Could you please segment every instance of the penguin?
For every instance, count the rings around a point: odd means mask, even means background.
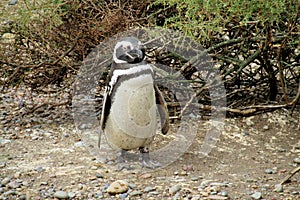
[[[160,117],[161,127],[162,134],[166,134],[169,129],[169,117],[166,103],[162,94],[154,82],[154,75],[153,68],[145,60],[145,52],[140,41],[134,37],[126,37],[120,39],[115,45],[113,53],[113,59],[110,71],[107,78],[100,123],[101,128],[100,132],[104,134],[107,141],[110,146],[115,149],[121,149],[121,154],[119,158],[119,162],[123,163],[127,162],[124,158],[127,151],[137,149],[141,152],[139,159],[142,167],[151,168],[158,168],[161,164],[149,158],[149,147],[155,136],[157,128],[158,116]],[[101,135],[100,133],[98,147],[100,147],[100,141]]]

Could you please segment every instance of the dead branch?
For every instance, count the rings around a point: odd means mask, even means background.
[[[47,102],[37,105],[30,110],[22,114],[22,117],[29,114],[33,113],[40,108],[44,107],[45,106],[49,106],[49,108],[47,109],[49,109],[60,106],[65,105],[67,105],[71,103],[71,102],[70,98],[69,100],[63,102],[57,103],[53,103]]]
[[[298,172],[300,171],[300,166],[296,168],[291,171],[279,184],[282,185],[285,183],[293,176]]]

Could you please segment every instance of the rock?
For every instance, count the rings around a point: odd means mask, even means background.
[[[190,179],[193,181],[198,181],[199,180],[199,176],[195,176]]]
[[[143,191],[145,192],[149,192],[154,190],[156,189],[150,186],[146,186],[148,187],[145,187]]]
[[[140,191],[135,190],[131,192],[130,194],[131,198],[133,196],[138,196],[142,195],[142,192]]]
[[[119,197],[120,199],[124,199],[127,198],[128,194],[129,193],[122,193],[124,194],[120,194]]]
[[[267,174],[273,174],[273,170],[271,169],[266,169],[265,172]]]
[[[251,198],[256,199],[261,199],[262,198],[262,194],[260,192],[256,192],[252,194],[251,197]]]
[[[14,189],[21,187],[21,183],[18,182],[14,180],[15,181],[11,181],[11,182],[7,184],[8,187]]]
[[[17,179],[20,178],[21,174],[20,172],[17,172],[12,176]]]
[[[1,38],[1,41],[0,42],[4,44],[11,44],[15,42],[15,34],[9,33],[4,33]]]
[[[44,181],[39,183],[41,184],[40,185],[42,186],[45,185],[43,186],[48,185],[48,182]]]
[[[111,185],[107,188],[107,192],[110,194],[119,194],[127,192],[129,188],[128,184],[129,183],[123,180],[118,180],[114,182],[110,184]]]
[[[246,125],[251,127],[252,126],[255,124],[253,121],[250,121],[254,118],[253,117],[249,117],[245,119],[245,121]]]
[[[298,195],[300,193],[297,191],[292,191],[291,194],[294,195]]]
[[[250,135],[248,131],[242,131],[242,135],[245,136],[249,136]]]
[[[169,193],[172,195],[179,191],[181,188],[181,186],[177,184],[178,185],[175,185],[170,188],[169,189]]]
[[[10,5],[14,5],[18,3],[18,0],[12,0],[7,4]]]
[[[97,170],[99,168],[96,166],[91,166],[91,170]]]
[[[69,194],[67,192],[63,191],[59,190],[61,191],[56,191],[53,196],[56,198],[61,199],[68,199],[69,198]]]
[[[263,130],[269,130],[269,127],[266,125],[264,125],[263,128]]]
[[[77,142],[73,145],[76,147],[84,147],[85,146],[83,141],[78,141],[80,142]]]
[[[12,142],[11,141],[11,140],[4,139],[0,138],[0,145],[4,145]]]
[[[137,186],[135,184],[131,183],[128,185],[130,189],[133,189]]]
[[[77,195],[73,192],[69,192],[68,195],[69,198],[71,199],[75,197]]]
[[[10,177],[6,177],[1,181],[1,185],[5,185],[4,186],[8,184],[11,180],[11,178]]]
[[[201,187],[206,187],[213,181],[211,180],[203,180],[200,184]]]
[[[38,172],[42,172],[46,170],[42,168],[44,167],[40,166],[38,166],[33,169]]]
[[[298,163],[296,164],[300,164],[300,158],[296,158],[292,160],[294,161],[292,162]]]
[[[226,191],[222,191],[221,190],[220,195],[226,197],[228,196],[228,192]]]
[[[146,178],[151,178],[153,176],[149,173],[145,173],[141,175],[141,178],[148,179]]]
[[[276,186],[275,184],[275,188],[274,191],[280,193],[278,192],[283,192],[283,188],[282,184],[278,184]]]
[[[101,178],[101,179],[105,177],[101,174],[99,173],[96,173],[96,178]]]
[[[229,197],[214,195],[210,195],[206,198],[212,200],[227,200],[228,198]]]

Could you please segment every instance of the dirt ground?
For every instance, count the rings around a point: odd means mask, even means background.
[[[123,197],[119,195],[111,195],[106,192],[105,187],[115,180],[126,180],[133,185],[132,190],[142,192],[137,195],[128,195],[126,199],[255,199],[255,193],[259,192],[257,199],[300,199],[300,173],[295,174],[283,187],[282,191],[275,191],[275,185],[280,183],[282,179],[298,166],[297,162],[300,157],[300,117],[298,109],[290,117],[287,110],[279,110],[274,112],[261,114],[254,117],[225,119],[225,128],[220,136],[215,148],[204,159],[195,151],[203,135],[200,127],[194,142],[188,150],[175,162],[164,168],[153,171],[138,169],[130,171],[117,171],[114,165],[101,163],[81,144],[73,123],[54,124],[50,125],[45,124],[33,128],[21,129],[16,129],[19,135],[13,134],[5,134],[2,128],[1,137],[2,142],[0,150],[1,173],[0,178],[2,185],[0,192],[0,199],[53,199],[53,192],[59,190],[70,192],[69,199],[118,199]],[[8,185],[3,184],[4,178],[9,178],[11,182],[16,181],[22,183],[18,186]],[[172,186],[177,184],[181,189],[175,193],[168,192]],[[149,197],[149,192],[143,189],[150,186],[155,193]]]

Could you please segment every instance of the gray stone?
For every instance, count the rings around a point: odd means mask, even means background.
[[[69,196],[67,192],[63,191],[59,190],[61,191],[56,191],[53,196],[56,198],[61,199],[65,199],[69,198]]]
[[[144,188],[144,192],[149,192],[154,190],[156,189],[150,186],[148,186]]]
[[[110,194],[119,194],[127,192],[129,188],[128,183],[127,181],[122,180],[118,180],[114,182],[110,184],[111,185],[107,188],[107,192]]]
[[[181,188],[181,186],[177,184],[178,185],[175,185],[170,188],[169,189],[169,193],[173,195],[174,194],[180,190]]]
[[[121,199],[123,199],[127,198],[128,194],[129,193],[123,193],[119,195],[120,200]]]
[[[4,139],[0,138],[0,145],[5,145],[12,142],[11,141],[11,140]]]
[[[254,193],[250,196],[254,199],[261,199],[262,198],[262,194],[260,192],[256,192]]]
[[[73,192],[69,192],[68,195],[71,200],[73,198],[77,195]]]
[[[266,168],[265,173],[269,174],[273,174],[273,170],[271,169],[267,169]]]
[[[227,197],[228,196],[228,192],[226,191],[222,191],[221,190],[220,195],[223,196]]]
[[[298,164],[300,164],[300,158],[296,157],[298,158],[293,159],[293,163],[294,162]]]
[[[138,196],[142,195],[142,192],[137,190],[133,190],[135,191],[130,192],[130,196]]]
[[[46,170],[42,168],[44,167],[40,166],[38,166],[33,169],[38,172],[42,172]]]
[[[266,125],[264,125],[263,128],[265,130],[269,130],[269,127]]]
[[[83,141],[78,141],[80,142],[77,142],[73,145],[76,147],[84,147],[85,146]]]
[[[5,185],[4,186],[8,184],[11,180],[11,178],[10,177],[6,177],[1,181],[1,185]]]
[[[283,188],[282,184],[276,184],[275,187],[274,191],[277,192],[283,192]]]
[[[18,3],[18,0],[12,0],[7,4],[10,5],[14,5]]]
[[[15,180],[10,182],[6,185],[10,188],[15,189],[21,187],[21,183],[20,183]]]
[[[11,44],[15,42],[15,36],[16,38],[15,34],[9,33],[4,33],[1,38],[0,43],[7,44]]]
[[[193,181],[198,181],[199,180],[199,176],[195,176],[190,179]]]

